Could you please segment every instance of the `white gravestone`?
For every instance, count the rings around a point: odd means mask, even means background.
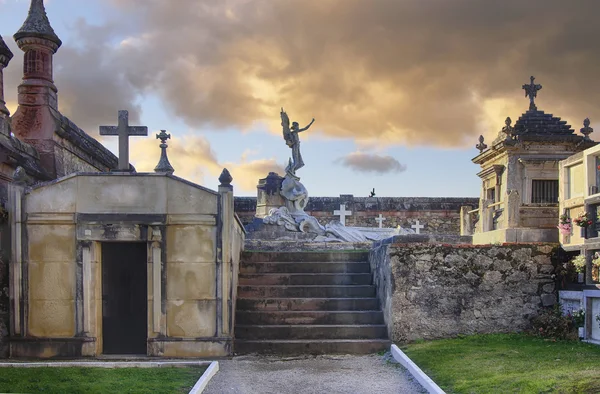
[[[410,227],[413,229],[414,229],[416,234],[420,234],[420,230],[424,228],[425,226],[420,224],[420,221],[418,220],[416,220],[415,224]]]
[[[381,228],[383,227],[383,221],[384,221],[387,219],[381,216],[383,215],[381,214],[380,213],[378,218],[375,218],[375,221],[377,221],[379,225],[378,227]]]
[[[340,217],[340,223],[345,226],[345,217],[347,216],[351,216],[352,212],[350,211],[346,211],[345,204],[341,204],[339,210],[336,210],[332,213],[335,215],[339,215]]]

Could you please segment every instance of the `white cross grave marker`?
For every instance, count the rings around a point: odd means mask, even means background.
[[[422,229],[426,226],[420,224],[420,221],[417,219],[414,225],[411,226],[415,231],[416,234],[420,234],[420,229]]]
[[[335,215],[339,215],[340,217],[340,223],[345,226],[345,217],[347,216],[351,216],[352,212],[350,211],[346,211],[345,204],[341,204],[340,206],[340,210],[335,210],[333,214]]]
[[[148,128],[144,126],[129,126],[128,119],[128,111],[124,110],[120,110],[118,113],[118,126],[100,126],[99,135],[118,136],[119,142],[119,153],[118,170],[123,171],[129,171],[129,136],[148,136]]]
[[[384,220],[385,222],[386,218],[383,218],[381,213],[380,215],[379,213],[379,217],[377,218],[375,218],[375,222],[376,220],[379,224],[379,228],[382,228],[383,222]]]

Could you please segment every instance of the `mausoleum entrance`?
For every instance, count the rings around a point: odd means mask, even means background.
[[[117,242],[103,242],[102,247],[102,269],[102,341],[103,345],[102,354],[130,354],[147,355],[147,307],[148,303],[147,280],[147,243]]]

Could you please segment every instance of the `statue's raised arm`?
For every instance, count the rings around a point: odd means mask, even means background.
[[[308,130],[313,123],[314,123],[315,119],[313,118],[311,122],[305,127],[298,130],[296,131],[299,132],[300,132]]]

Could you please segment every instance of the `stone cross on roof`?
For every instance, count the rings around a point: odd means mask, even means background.
[[[129,126],[128,119],[128,111],[124,110],[120,110],[118,113],[118,126],[100,126],[100,135],[117,136],[119,137],[119,159],[118,170],[123,171],[129,171],[130,167],[129,162],[129,136],[148,136],[148,128],[144,126]]]
[[[537,91],[541,90],[542,89],[542,85],[534,83],[535,77],[531,75],[530,79],[530,83],[529,85],[525,84],[521,88],[525,90],[525,97],[529,97],[530,101],[530,105],[529,110],[537,110],[537,108],[534,101],[537,96]]]

